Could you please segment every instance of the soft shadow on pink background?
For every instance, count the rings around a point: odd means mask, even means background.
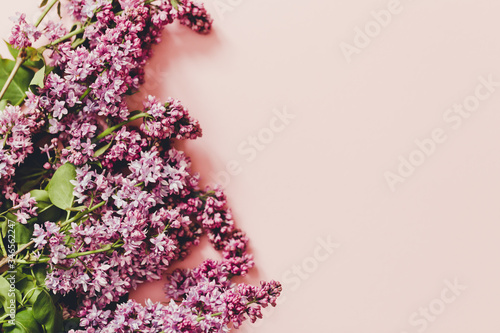
[[[206,0],[215,20],[213,35],[201,37],[182,27],[170,27],[146,70],[148,82],[143,89],[164,99],[170,96],[180,99],[202,123],[204,138],[183,144],[206,183],[223,182],[239,226],[249,234],[257,268],[248,279],[255,284],[260,279],[280,279],[285,286],[281,304],[257,325],[246,325],[241,332],[443,333],[500,332],[499,242],[500,154],[500,86],[493,91],[455,130],[444,117],[448,109],[472,96],[482,76],[500,82],[499,1],[489,0],[399,1],[399,7],[377,32],[373,21],[397,1],[280,1]],[[406,160],[419,149],[415,141],[424,142],[439,128],[446,136],[411,174],[391,190],[384,176],[387,172],[397,173],[401,155]],[[38,1],[26,0],[1,4],[1,36],[7,38],[10,24],[7,20],[16,10],[32,12]],[[367,24],[374,29],[366,42],[348,60],[341,50],[342,42],[355,46],[356,28],[364,29]],[[162,282],[142,286],[132,296],[139,300],[149,297],[163,301]],[[181,266],[192,267],[206,257],[218,257],[206,244]],[[269,135],[275,116],[286,111],[295,117]],[[260,135],[268,142],[251,156],[247,151],[251,137]],[[233,176],[225,177],[229,162],[239,166]],[[336,246],[322,247],[328,240]]]

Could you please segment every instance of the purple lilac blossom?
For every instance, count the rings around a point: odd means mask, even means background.
[[[26,14],[22,13],[22,14],[16,12],[16,16],[10,19],[15,23],[11,31],[11,35],[7,41],[13,46],[20,49],[28,47],[34,42],[40,38],[42,34],[36,27],[30,24],[26,20]]]
[[[199,186],[199,175],[192,172],[190,158],[174,147],[175,140],[194,139],[202,135],[200,124],[177,99],[169,98],[163,103],[154,96],[148,96],[144,104],[144,120],[138,125],[120,125],[133,115],[126,102],[126,95],[137,91],[144,80],[144,65],[152,54],[151,47],[159,42],[163,28],[175,20],[200,33],[209,33],[212,21],[203,6],[188,0],[176,1],[176,8],[168,1],[157,1],[149,5],[142,0],[120,0],[121,14],[113,7],[116,3],[109,0],[70,0],[67,4],[68,13],[79,23],[92,22],[83,35],[84,43],[74,48],[71,41],[62,42],[48,50],[47,62],[55,68],[46,78],[43,87],[28,93],[24,108],[9,106],[0,114],[0,134],[3,139],[0,148],[0,182],[3,197],[10,201],[18,222],[25,223],[37,215],[36,201],[28,193],[21,195],[15,191],[16,169],[36,150],[44,160],[45,180],[61,165],[68,162],[76,165],[76,179],[72,181],[75,204],[85,207],[97,207],[83,219],[62,225],[56,221],[33,223],[34,258],[46,257],[48,274],[45,283],[48,289],[62,296],[61,305],[67,315],[80,318],[80,330],[69,332],[228,332],[231,326],[238,327],[246,319],[253,321],[262,317],[261,308],[275,304],[282,287],[277,281],[263,282],[259,287],[231,283],[231,277],[245,275],[254,264],[252,255],[248,251],[248,237],[236,227],[225,196],[220,188],[202,190]],[[214,247],[223,253],[221,261],[205,260],[197,269],[172,271],[165,289],[169,304],[147,302],[144,306],[132,300],[113,306],[142,282],[161,279],[173,261],[184,259],[203,234],[207,235]],[[10,42],[19,49],[28,46],[41,35],[19,15]],[[59,23],[49,22],[42,31],[50,42],[66,35],[67,30]],[[78,299],[77,307],[65,302],[66,297]],[[103,136],[99,135],[115,125],[115,130]],[[44,139],[33,144],[34,135]]]

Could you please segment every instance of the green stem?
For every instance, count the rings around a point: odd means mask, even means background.
[[[95,254],[109,251],[109,250],[113,249],[113,246],[111,245],[107,245],[102,248],[101,249],[88,251],[73,253],[67,256],[66,255],[66,259],[71,259],[80,257],[92,254]]]
[[[25,294],[21,302],[21,304],[23,307],[25,303],[30,297],[31,299],[31,297],[35,291],[36,289],[37,291],[38,287],[35,287],[33,288]],[[37,279],[33,280],[36,281],[36,280]]]
[[[48,13],[52,8],[59,0],[52,0],[45,8],[41,15],[38,19],[35,24],[35,27],[38,27],[42,21]]]
[[[40,214],[44,212],[53,207],[54,207],[54,204],[51,204],[47,206],[41,210],[36,213]]]
[[[177,10],[178,9],[179,3],[177,0],[170,0],[171,5]]]
[[[86,27],[81,27],[83,28],[77,29],[60,38],[54,41],[47,45],[48,46],[54,46],[60,43],[69,39],[74,36],[82,33],[85,32]]]
[[[46,170],[42,171],[39,172],[35,173],[34,173],[24,176],[15,179],[18,181],[21,180],[24,180],[38,176],[41,176],[46,174],[49,172]]]
[[[3,215],[10,212],[14,210],[14,208],[12,207],[8,209],[7,210],[2,212],[1,214],[0,212],[0,216],[4,216]]]
[[[219,312],[217,313],[212,314],[209,316],[214,317],[219,316],[223,314],[222,312]],[[202,317],[199,317],[196,319],[199,323],[202,319],[203,320],[207,318],[204,316],[200,316]]]
[[[46,263],[48,262],[50,258],[46,257],[45,258],[41,258],[35,261],[30,261],[19,259],[16,260],[16,263],[21,264],[35,264]]]
[[[4,319],[6,319],[11,316],[9,315],[11,314],[8,313],[4,314],[4,315],[0,317],[0,324],[6,323],[8,321]]]
[[[23,55],[25,54],[24,50],[21,50],[18,55],[16,59],[16,62],[14,67],[3,87],[0,93],[0,100],[2,100],[8,88],[12,82],[19,69],[25,60],[24,56]]]
[[[34,244],[34,240],[31,240],[29,243],[25,244],[18,249],[15,253],[10,256],[4,256],[0,262],[0,267],[3,267],[10,259],[10,257],[14,257],[16,256],[27,248],[33,244]]]
[[[122,246],[120,245],[114,245],[116,244],[110,245],[108,244],[100,249],[81,252],[74,253],[70,254],[63,259],[73,259],[81,257],[88,255],[102,253]],[[41,258],[36,261],[29,261],[19,259],[15,261],[20,264],[33,264],[46,263],[51,259],[47,257],[43,257],[45,258]]]
[[[80,99],[78,100],[83,101],[84,98],[91,92],[91,88],[89,86],[86,91],[84,93],[80,98]]]
[[[83,212],[77,214],[72,218],[67,220],[61,224],[61,228],[71,223],[76,221],[82,217],[86,215],[103,206],[103,205],[107,202],[103,201],[98,204],[94,206]]]
[[[123,126],[135,120],[149,116],[149,114],[145,113],[140,113],[131,117],[127,120],[114,126],[110,127],[105,130],[94,139],[97,141],[103,138],[112,133]]]

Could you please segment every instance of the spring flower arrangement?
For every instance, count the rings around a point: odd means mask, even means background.
[[[190,171],[190,158],[173,146],[177,140],[195,139],[203,134],[199,124],[179,101],[172,98],[162,101],[152,96],[147,97],[141,110],[128,110],[126,97],[137,92],[144,79],[144,67],[164,28],[176,21],[201,34],[210,32],[212,21],[203,6],[189,0],[70,0],[61,6],[59,0],[45,0],[41,4],[43,11],[39,19],[31,25],[24,14],[17,14],[7,46],[15,60],[0,59],[0,188],[0,225],[2,258],[0,262],[0,331],[5,332],[227,332],[233,327],[238,328],[245,319],[255,320],[262,317],[261,309],[269,305],[275,306],[282,286],[276,281],[263,282],[258,286],[233,283],[232,277],[245,275],[255,263],[247,250],[248,238],[234,223],[223,192],[218,188],[200,189],[199,175]],[[222,260],[205,260],[198,268],[178,269],[170,273],[165,288],[166,302],[141,304],[128,298],[128,293],[142,282],[160,279],[173,262],[184,259],[204,234],[222,254]],[[43,22],[50,10],[67,13],[75,23],[71,28],[58,21]]]

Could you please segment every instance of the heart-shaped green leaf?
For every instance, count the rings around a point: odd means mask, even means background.
[[[62,317],[59,312],[53,301],[52,297],[46,289],[42,289],[41,293],[38,296],[33,306],[33,311],[34,317],[38,323],[44,327],[47,332],[58,332],[62,331]]]
[[[6,100],[10,101],[12,105],[20,105],[24,100],[30,84],[31,80],[33,79],[34,73],[32,70],[25,68],[21,66],[9,86],[2,100]],[[15,65],[15,61],[10,60],[6,59],[0,59],[0,87],[3,87],[6,83],[10,75],[13,70]]]
[[[65,210],[72,207],[74,197],[73,193],[74,185],[70,181],[76,179],[76,169],[74,165],[70,163],[65,163],[57,169],[52,178],[49,182],[47,188],[49,195],[50,201],[56,206],[61,209]]]
[[[44,87],[45,71],[45,66],[42,67],[42,68],[37,71],[33,77],[33,78],[30,83],[30,86],[36,86],[42,88]]]
[[[4,323],[3,328],[3,332],[8,333],[41,333],[42,329],[35,319],[33,315],[33,311],[30,307],[26,309],[21,311],[16,314],[14,322],[14,326],[8,321]]]
[[[9,312],[7,310],[10,304],[10,299],[15,299],[9,296],[10,283],[7,279],[2,276],[0,276],[0,303],[3,308],[5,312]],[[14,307],[16,306],[14,303]]]
[[[36,68],[38,69],[42,68],[45,64],[45,62],[42,54],[36,49],[32,47],[28,47],[25,49],[26,53],[26,59],[23,64],[23,66],[28,67]],[[7,45],[9,51],[13,58],[16,59],[18,55],[20,50],[14,47],[6,41],[5,42]]]

